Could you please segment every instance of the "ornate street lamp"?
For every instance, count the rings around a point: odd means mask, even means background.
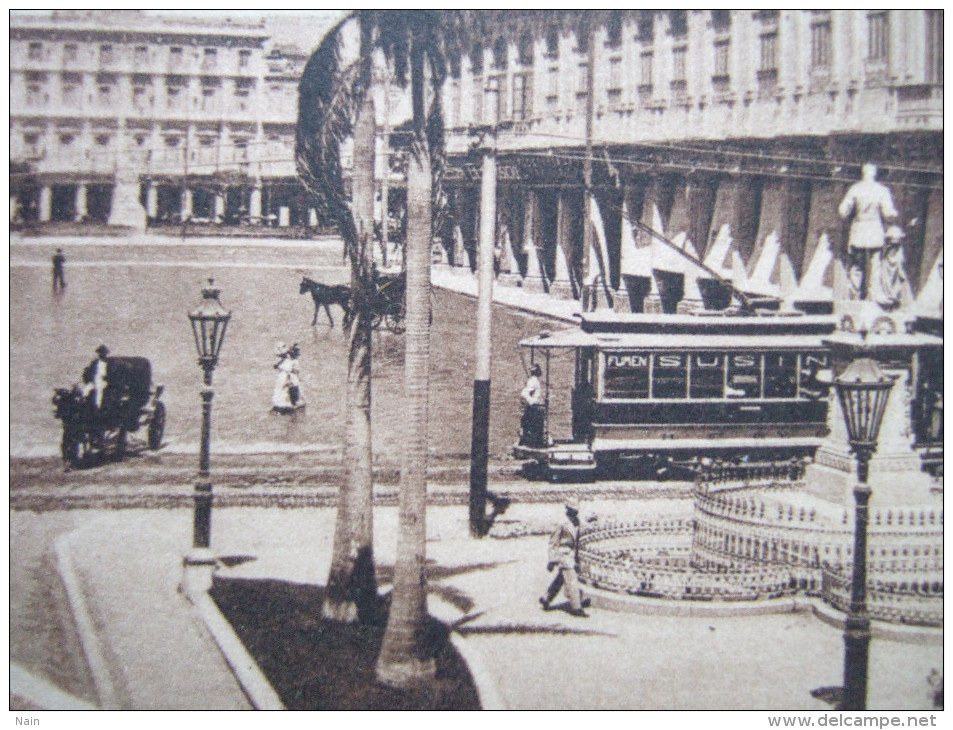
[[[211,413],[213,396],[212,377],[224,340],[231,313],[224,308],[219,300],[219,289],[214,287],[214,280],[210,278],[202,293],[202,300],[198,308],[188,314],[193,331],[198,360],[204,374],[204,388],[201,393],[202,401],[202,422],[199,469],[194,494],[193,548],[185,558],[187,591],[191,596],[193,591],[206,592],[211,586],[211,575],[215,565],[215,559],[210,550],[210,540],[212,497],[212,485],[209,478],[210,454]]]
[[[852,362],[842,375],[835,379],[834,384],[843,413],[848,433],[848,440],[857,461],[858,482],[853,489],[855,506],[854,545],[849,609],[845,622],[844,689],[840,710],[862,710],[866,707],[870,622],[866,602],[867,570],[866,572],[868,507],[871,490],[868,484],[869,462],[877,447],[877,441],[890,391],[895,379],[882,373],[875,362],[869,358],[861,358]]]

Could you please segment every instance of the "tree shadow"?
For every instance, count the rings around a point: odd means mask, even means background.
[[[324,587],[267,579],[251,580],[216,576],[210,594],[288,709],[304,710],[479,710],[479,699],[466,665],[449,643],[449,629],[432,618],[425,628],[424,643],[429,654],[435,657],[437,670],[433,681],[412,690],[399,690],[379,684],[375,676],[375,666],[383,637],[389,606],[388,596],[382,599],[383,608],[371,622],[347,624],[322,618]]]

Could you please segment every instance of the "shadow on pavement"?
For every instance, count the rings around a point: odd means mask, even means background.
[[[449,642],[447,627],[433,619],[427,628],[427,643],[436,660],[437,671],[435,681],[418,689],[401,691],[376,683],[374,668],[383,637],[388,607],[385,602],[377,622],[357,625],[328,621],[321,617],[324,587],[273,580],[256,580],[216,577],[210,594],[288,709],[309,710],[480,710],[478,696],[466,666]]]

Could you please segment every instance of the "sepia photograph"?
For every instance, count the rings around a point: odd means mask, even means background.
[[[9,11],[9,692],[15,726],[92,710],[95,722],[129,722],[123,711],[652,711],[629,720],[663,728],[675,713],[727,711],[734,727],[860,724],[872,712],[888,725],[933,726],[943,706],[943,10],[118,10]],[[191,726],[210,720],[188,714],[164,718]]]

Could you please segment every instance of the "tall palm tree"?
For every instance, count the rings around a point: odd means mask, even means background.
[[[334,222],[344,241],[351,272],[351,307],[346,322],[349,338],[344,445],[345,483],[340,492],[331,563],[323,607],[324,617],[347,622],[371,619],[377,611],[377,594],[373,553],[371,402],[372,314],[365,305],[373,297],[373,250],[375,110],[370,90],[373,58],[368,23],[360,23],[360,57],[347,67],[342,64],[341,51],[346,24],[353,19],[349,15],[330,31],[309,61],[300,81],[296,155],[300,175],[318,204]],[[349,204],[340,161],[340,146],[348,136],[354,137],[352,196]]]
[[[458,11],[387,11],[363,10],[350,15],[329,33],[307,64],[300,86],[297,155],[300,176],[320,206],[335,220],[351,259],[355,324],[351,323],[351,365],[356,376],[369,381],[370,341],[362,339],[371,323],[361,324],[362,306],[373,292],[373,281],[363,246],[357,196],[353,208],[346,199],[340,156],[342,140],[353,134],[358,145],[356,121],[363,113],[370,75],[363,70],[376,49],[382,50],[399,86],[410,85],[413,116],[408,175],[408,201],[405,389],[407,414],[404,458],[401,471],[398,549],[390,614],[377,667],[379,680],[402,687],[433,675],[434,661],[426,641],[426,491],[430,324],[430,255],[434,230],[445,228],[447,205],[440,183],[443,167],[443,123],[439,96],[450,66],[458,68],[460,41],[467,31],[469,14]],[[350,474],[342,493],[336,528],[335,546],[327,593],[330,601],[371,596],[374,587],[370,507],[370,471]],[[343,26],[352,19],[358,20],[361,35],[360,60],[347,68],[342,64],[340,49]],[[361,615],[361,602],[355,599],[355,609],[338,610],[325,603],[325,614],[349,619]],[[354,450],[355,464],[370,453],[348,444]],[[425,102],[428,76],[432,89],[430,109]]]
[[[406,346],[405,371],[406,423],[399,503],[399,529],[392,598],[385,634],[376,667],[378,681],[403,688],[433,677],[436,668],[432,649],[427,642],[426,534],[427,458],[427,425],[429,394],[431,253],[435,225],[441,227],[447,203],[439,188],[443,157],[443,125],[440,96],[449,65],[458,60],[459,43],[467,19],[458,11],[390,11],[380,29],[381,43],[387,57],[393,60],[398,83],[404,83],[409,65],[413,136],[407,174],[407,231]],[[428,73],[433,91],[430,109],[425,108],[426,84]]]

